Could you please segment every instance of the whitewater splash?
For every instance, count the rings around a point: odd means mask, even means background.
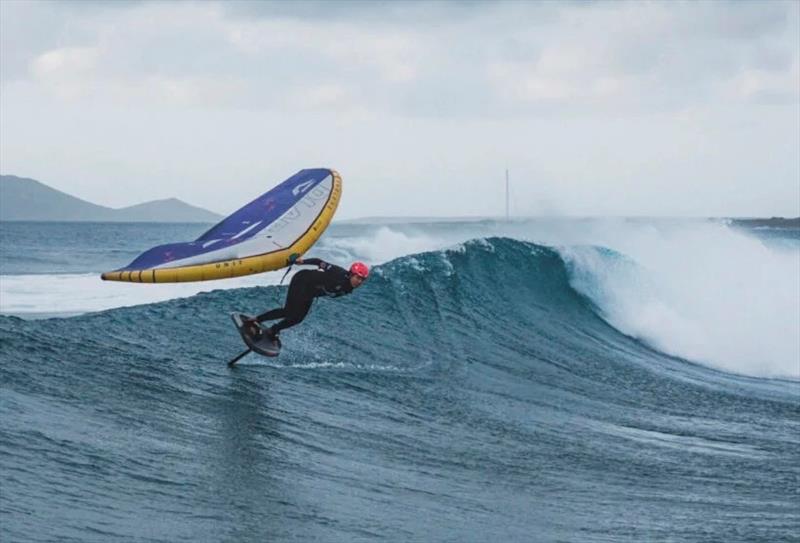
[[[641,238],[622,248],[626,257],[594,247],[567,247],[560,250],[571,269],[573,286],[593,300],[610,323],[625,333],[643,340],[664,352],[738,373],[761,376],[785,376],[800,378],[800,261],[797,251],[776,251],[768,248],[758,239],[713,226],[688,229],[681,227],[640,233]]]
[[[754,376],[800,378],[800,252],[796,244],[772,244],[722,222],[702,221],[659,221],[593,220],[584,222],[564,221],[496,222],[460,225],[476,236],[501,235],[556,247],[569,266],[573,286],[593,301],[607,321],[625,333],[644,341],[664,352],[728,371]],[[451,247],[461,241],[456,234],[439,226],[435,236],[419,227],[402,230],[383,225],[366,238],[347,238],[334,245],[345,254],[372,257],[379,261],[392,255]]]
[[[703,221],[559,220],[532,220],[515,222],[492,221],[377,225],[335,224],[309,254],[336,262],[363,260],[374,266],[404,256],[408,265],[414,265],[413,255],[428,251],[456,251],[469,240],[499,236],[555,247],[567,263],[572,287],[592,301],[602,317],[619,330],[667,353],[732,372],[758,376],[800,377],[800,253],[797,243],[770,244],[746,231],[719,222]],[[214,282],[167,285],[113,285],[99,281],[90,269],[84,274],[0,275],[0,313],[19,315],[69,315],[166,300],[215,290],[278,284],[283,272]]]
[[[206,292],[278,284],[283,276],[282,270],[259,275],[220,280],[215,282],[164,284],[105,283],[98,285],[98,273],[60,274],[29,274],[0,276],[1,302],[0,313],[33,318],[65,317],[123,307],[127,307],[189,297]]]

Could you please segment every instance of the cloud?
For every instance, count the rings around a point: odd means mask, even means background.
[[[359,107],[377,113],[426,117],[484,117],[515,115],[551,115],[555,112],[590,114],[609,112],[678,109],[719,101],[790,101],[797,98],[791,83],[798,58],[798,6],[791,3],[620,3],[420,2],[395,4],[352,2],[192,2],[172,3],[126,2],[110,7],[89,2],[47,4],[61,15],[60,23],[37,6],[4,2],[3,33],[12,30],[12,52],[3,51],[2,83],[18,78],[21,59],[26,59],[26,74],[61,98],[73,100],[93,89],[92,99],[145,103],[149,100],[258,109],[304,107],[311,102],[333,111],[342,106],[342,95],[360,101]],[[41,64],[60,56],[78,67],[59,74]],[[301,99],[320,93],[319,88],[339,89],[339,100]],[[19,27],[35,34],[41,19],[47,21],[41,43],[13,29]],[[140,89],[153,84],[152,92],[124,92],[123,88]],[[40,48],[57,41],[58,47]]]
[[[420,46],[420,37],[413,32],[399,29],[381,30],[360,27],[351,23],[331,23],[323,25],[301,21],[256,20],[244,22],[238,21],[225,23],[227,38],[239,51],[253,58],[268,58],[274,55],[282,55],[289,59],[297,58],[320,64],[322,69],[335,69],[340,74],[351,74],[360,68],[374,77],[391,82],[404,82],[414,80],[418,70],[418,65],[424,57],[425,52]]]
[[[340,108],[345,107],[349,107],[352,101],[348,91],[345,87],[337,84],[322,84],[316,86],[297,89],[299,90],[290,97],[290,101],[296,108],[312,110],[333,107]]]
[[[789,70],[781,71],[753,68],[745,69],[730,81],[728,87],[732,95],[746,100],[764,104],[787,103],[797,102],[800,98],[800,64],[796,62]]]
[[[500,4],[512,2],[491,2],[475,0],[448,0],[401,2],[366,2],[362,0],[304,0],[292,2],[255,2],[251,0],[230,0],[223,3],[226,16],[233,20],[298,20],[329,23],[348,22],[378,24],[382,26],[397,24],[406,25],[410,23],[426,25],[437,25],[444,21],[456,20],[478,16],[492,10],[492,4]]]
[[[84,96],[89,92],[93,77],[98,64],[100,53],[97,48],[89,47],[72,47],[52,50],[42,54],[33,60],[30,67],[31,73],[34,78],[51,92],[60,98],[67,100],[75,99]]]
[[[453,212],[484,213],[495,205],[469,196],[509,164],[521,205],[546,199],[568,211],[660,209],[662,199],[678,212],[703,208],[749,210],[754,201],[785,210],[797,200],[800,9],[798,2],[288,2],[0,2],[0,144],[4,167],[36,177],[38,167],[49,169],[40,177],[58,179],[67,171],[93,170],[97,187],[107,186],[107,179],[126,176],[120,198],[155,190],[141,179],[151,179],[163,196],[180,195],[187,185],[174,180],[192,178],[212,208],[219,196],[213,188],[220,178],[239,179],[250,189],[264,175],[279,177],[306,163],[340,165],[348,179],[353,213],[384,195],[364,189],[376,171],[386,171],[386,208],[412,206],[402,201],[408,183],[453,194]],[[696,186],[705,191],[694,208],[678,195],[691,194]],[[231,207],[240,197],[230,189]]]

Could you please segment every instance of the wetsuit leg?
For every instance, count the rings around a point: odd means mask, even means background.
[[[284,307],[271,310],[257,317],[258,322],[266,320],[273,320],[279,318],[284,319],[272,326],[272,330],[277,333],[281,330],[295,325],[301,322],[309,311],[314,299],[309,287],[308,282],[313,272],[305,270],[296,274],[291,280]]]
[[[257,316],[256,319],[259,323],[264,321],[277,319],[286,317],[286,311],[284,307],[278,308],[268,311]]]
[[[313,297],[308,297],[299,301],[286,308],[287,315],[288,316],[271,327],[273,332],[277,333],[282,330],[298,324],[302,322],[310,309],[313,302]]]

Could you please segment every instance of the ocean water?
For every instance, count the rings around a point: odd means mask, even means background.
[[[318,300],[304,323],[283,333],[284,351],[276,360],[247,355],[232,371],[225,362],[243,349],[227,313],[271,309],[286,295],[280,272],[216,282],[173,285],[136,285],[102,282],[98,273],[124,265],[152,244],[196,238],[208,225],[1,223],[0,236],[0,541],[726,541],[798,541],[800,530],[800,231],[788,229],[742,229],[721,221],[552,220],[334,224],[309,255],[344,264],[357,257],[375,266],[370,280],[350,297]]]

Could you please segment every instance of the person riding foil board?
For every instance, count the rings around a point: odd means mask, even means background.
[[[317,258],[297,259],[292,264],[317,266],[319,270],[300,270],[291,279],[284,306],[268,311],[253,318],[245,320],[245,326],[249,327],[250,334],[257,338],[263,333],[272,341],[277,340],[280,331],[302,322],[310,309],[315,298],[323,296],[337,297],[349,294],[355,289],[362,285],[369,275],[369,268],[363,262],[354,262],[348,270]],[[256,323],[277,319],[283,320],[263,330]]]

